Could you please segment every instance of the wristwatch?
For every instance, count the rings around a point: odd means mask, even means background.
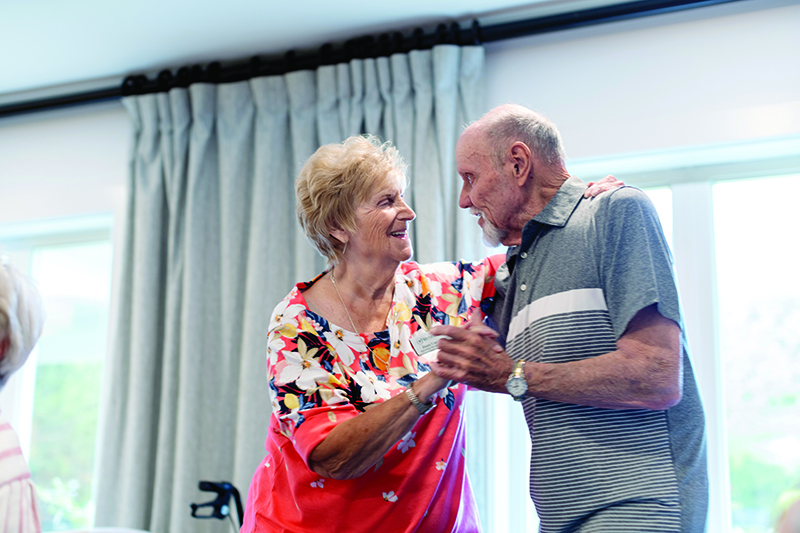
[[[506,383],[506,388],[515,401],[521,401],[525,396],[528,389],[527,381],[526,381],[524,373],[524,367],[525,361],[517,361],[511,374]]]

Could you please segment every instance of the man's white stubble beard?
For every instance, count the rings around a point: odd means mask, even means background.
[[[473,207],[470,209],[470,213],[477,216],[480,216],[484,223],[482,227],[484,243],[490,247],[499,247],[506,235],[506,231],[499,228],[492,223],[485,215],[482,211]]]

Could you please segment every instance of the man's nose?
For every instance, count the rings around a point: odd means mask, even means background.
[[[466,190],[466,185],[462,185],[461,191],[459,197],[459,207],[463,209],[467,209],[473,206],[472,202]]]

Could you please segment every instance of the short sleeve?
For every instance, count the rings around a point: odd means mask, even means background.
[[[630,187],[624,187],[608,193],[602,223],[602,258],[601,273],[603,287],[616,339],[625,332],[630,321],[638,311],[656,303],[661,314],[681,325],[677,287],[673,270],[672,257],[655,208],[647,196],[640,190]]]
[[[338,330],[331,331],[329,324],[298,302],[300,294],[296,294],[294,299],[291,294],[274,311],[268,338],[268,377],[273,410],[281,433],[292,441],[306,463],[311,450],[322,441],[336,424],[359,414],[350,384],[350,378],[344,373],[356,356],[354,352],[367,349],[362,338],[349,332]]]
[[[432,306],[441,311],[442,315],[435,317],[440,323],[450,323],[452,319],[467,320],[475,310],[485,311],[495,294],[494,283],[494,275],[505,260],[505,255],[498,254],[477,262],[447,262],[422,265],[408,264],[408,273],[419,275],[423,293],[430,292]]]

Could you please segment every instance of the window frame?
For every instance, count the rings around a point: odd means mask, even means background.
[[[112,274],[115,267],[113,224],[113,213],[96,213],[53,219],[37,220],[9,223],[0,223],[0,254],[15,268],[30,277],[36,248],[77,245],[107,241],[112,247]],[[25,459],[29,462],[32,436],[36,374],[38,359],[38,346],[34,348],[28,359],[22,367],[10,377],[6,385],[0,393],[0,409],[16,430]],[[109,321],[106,327],[110,332],[111,318],[109,313]]]

